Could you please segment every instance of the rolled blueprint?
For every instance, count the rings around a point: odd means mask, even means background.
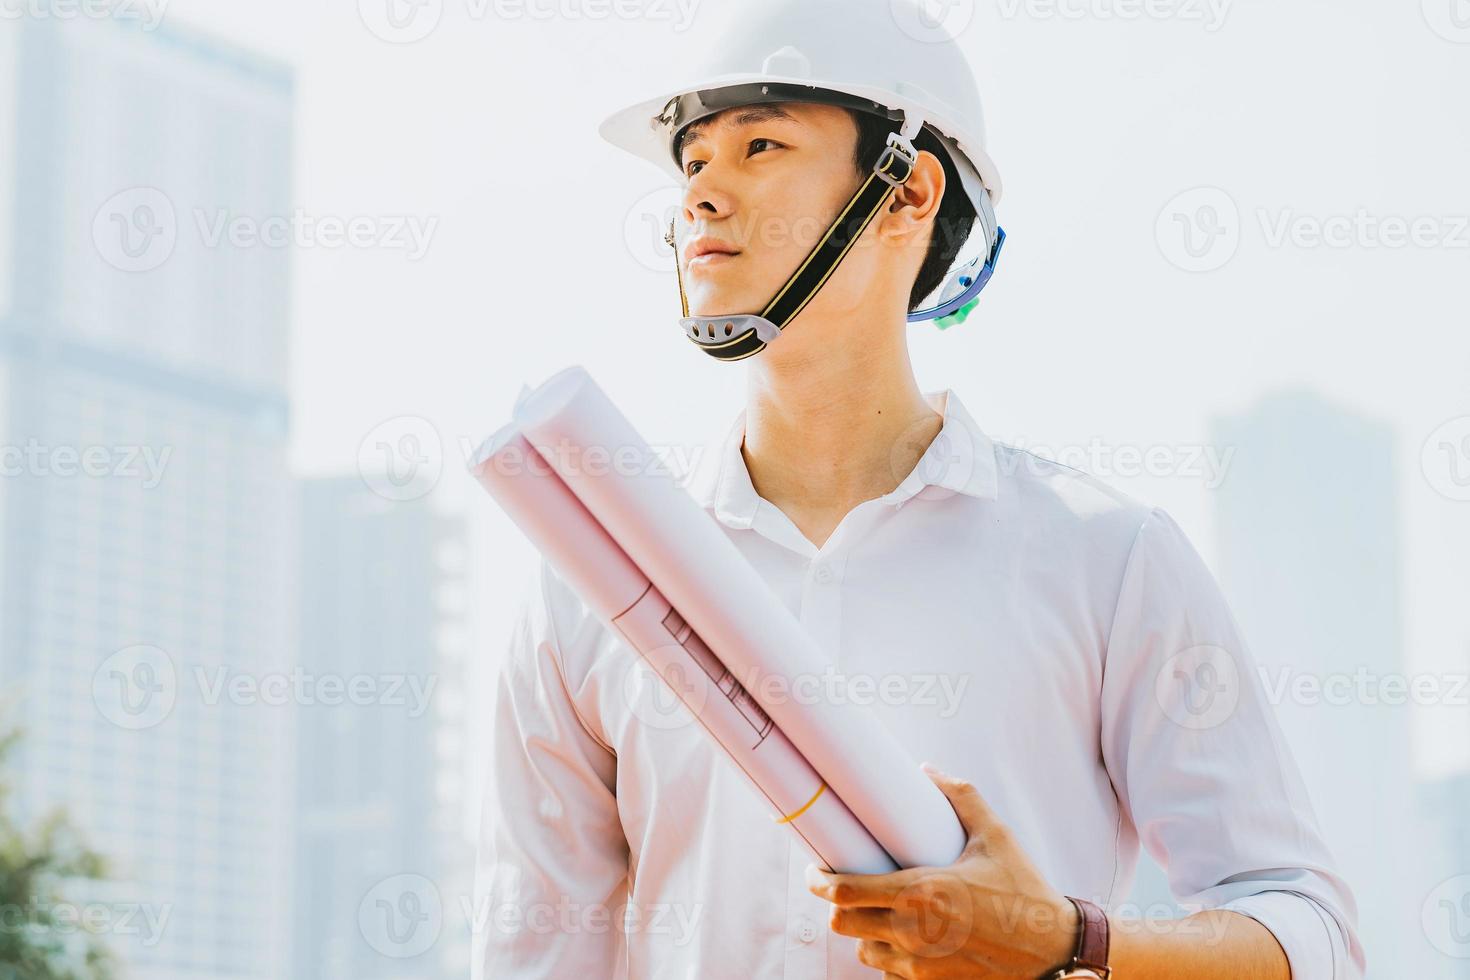
[[[521,434],[515,422],[493,434],[475,455],[473,474],[577,594],[604,623],[618,631],[680,698],[693,716],[771,806],[778,821],[791,826],[821,863],[832,870],[868,874],[897,870],[896,864],[762,709]]]
[[[966,835],[949,801],[867,706],[772,696],[766,678],[777,678],[776,690],[796,691],[795,678],[820,676],[831,662],[721,529],[678,484],[627,419],[581,367],[562,371],[520,398],[513,414],[522,432],[598,522],[729,669],[744,682],[783,733],[900,867],[949,865],[961,855]]]

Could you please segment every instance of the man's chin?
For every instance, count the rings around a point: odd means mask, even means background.
[[[689,304],[690,316],[701,317],[716,317],[735,314],[758,313],[765,307],[766,301],[756,300],[748,296],[731,293],[702,296],[697,302],[691,297]]]

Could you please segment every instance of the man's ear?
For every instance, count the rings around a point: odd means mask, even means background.
[[[895,189],[886,213],[881,218],[878,231],[880,236],[898,243],[902,240],[916,238],[926,226],[931,225],[939,209],[946,182],[946,175],[941,162],[932,152],[919,150],[913,171],[906,183]]]

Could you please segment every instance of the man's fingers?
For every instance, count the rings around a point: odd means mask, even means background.
[[[872,940],[860,940],[857,950],[857,958],[861,963],[884,972],[884,977],[894,976],[901,980],[912,975],[905,970],[911,959],[907,954],[888,943]]]
[[[876,940],[896,945],[897,941],[892,919],[894,913],[884,908],[834,906],[828,922],[833,932],[856,938]]]
[[[807,886],[812,893],[838,906],[853,907],[892,908],[898,897],[926,874],[933,873],[933,868],[913,868],[880,875],[842,874],[824,871],[813,864],[808,864],[806,871]]]

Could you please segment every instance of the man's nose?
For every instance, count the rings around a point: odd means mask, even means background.
[[[734,196],[726,187],[721,174],[716,168],[707,163],[691,177],[685,188],[682,201],[685,221],[692,225],[699,221],[709,221],[713,219],[729,217],[734,211]]]

